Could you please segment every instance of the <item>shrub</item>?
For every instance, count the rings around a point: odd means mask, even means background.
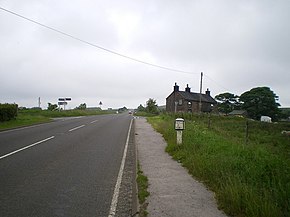
[[[6,103],[4,104],[0,104],[0,120],[1,122],[8,121],[12,119],[15,119],[17,115],[18,107],[18,105],[16,104],[10,104]]]

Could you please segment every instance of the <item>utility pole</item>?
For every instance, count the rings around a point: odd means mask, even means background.
[[[203,76],[203,72],[201,72],[200,86],[200,90],[199,103],[199,111],[201,114],[202,110],[202,104],[201,100],[202,94],[202,88]]]
[[[41,98],[39,96],[38,101],[38,107],[41,108]]]

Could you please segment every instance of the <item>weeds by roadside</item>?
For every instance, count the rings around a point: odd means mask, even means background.
[[[0,130],[10,129],[13,128],[26,126],[43,123],[51,121],[51,118],[64,117],[85,116],[91,115],[108,114],[112,112],[104,111],[98,111],[78,110],[74,110],[60,111],[62,112],[56,111],[40,110],[36,110],[30,109],[32,110],[27,110],[19,111],[17,117],[14,119],[9,121],[1,122],[0,123]]]
[[[136,116],[149,117],[153,117],[158,115],[146,112],[142,112],[138,111],[139,112],[135,112],[134,115]]]
[[[148,204],[146,203],[146,199],[149,195],[150,193],[147,191],[148,187],[148,178],[145,176],[144,176],[143,172],[140,167],[139,162],[138,164],[137,179],[138,193],[138,197],[140,206],[139,211],[139,216],[141,217],[145,217],[149,214],[148,213],[146,210]]]

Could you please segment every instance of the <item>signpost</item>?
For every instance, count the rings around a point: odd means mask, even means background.
[[[60,107],[62,104],[65,111],[65,106],[69,103],[66,101],[71,101],[71,98],[59,98],[58,101],[59,101],[58,104]]]
[[[185,124],[184,119],[180,118],[177,118],[175,121],[175,129],[177,133],[177,145],[183,144],[182,143],[182,132],[185,128]]]

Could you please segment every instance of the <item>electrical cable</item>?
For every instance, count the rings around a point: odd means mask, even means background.
[[[77,37],[57,29],[41,23],[39,22],[19,14],[12,11],[4,8],[0,6],[0,9],[6,12],[21,18],[38,25],[42,27],[58,33],[65,36],[73,39],[88,45],[115,55],[134,61],[143,64],[158,68],[165,70],[181,73],[190,74],[198,74],[200,73],[186,71],[172,68],[159,65],[151,63],[132,57],[126,55],[112,50],[95,44],[79,38]],[[215,83],[219,86],[226,90],[228,90],[228,88],[226,88],[215,81],[205,74],[206,77]]]
[[[229,88],[227,88],[222,85],[218,83],[207,75],[205,75],[207,74],[203,75],[213,82],[222,88],[227,91],[229,91]]]
[[[0,6],[0,9],[6,12],[26,20],[33,23],[50,30],[66,36],[73,39],[81,42],[94,47],[110,53],[130,60],[144,64],[155,67],[160,68],[164,70],[172,71],[181,73],[190,74],[197,74],[199,73],[190,72],[177,69],[175,69],[159,65],[151,63],[138,59],[125,55],[120,53],[103,47],[92,43],[74,36],[70,34],[64,32],[52,27],[46,25],[34,20],[21,15],[10,10],[4,8]]]

